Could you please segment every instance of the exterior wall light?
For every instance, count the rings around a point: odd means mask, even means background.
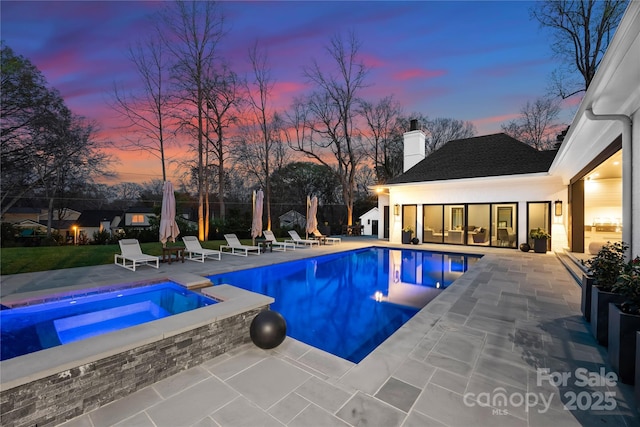
[[[395,204],[394,207],[394,214],[395,216],[399,216],[400,214],[400,206],[399,204]]]
[[[562,202],[561,200],[557,200],[556,202],[555,200],[555,216],[562,216]]]

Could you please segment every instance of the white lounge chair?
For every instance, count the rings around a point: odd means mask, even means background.
[[[289,242],[279,242],[271,230],[264,230],[263,233],[264,236],[267,241],[271,242],[272,248],[275,250],[287,251],[285,250],[290,247],[291,250],[295,250],[296,244]]]
[[[334,244],[341,243],[341,238],[337,237],[334,237],[326,236],[322,234],[317,229],[312,232],[312,234],[317,240],[318,238],[321,242],[323,241],[327,244]]]
[[[295,230],[290,230],[289,233],[292,238],[292,239],[285,240],[285,242],[297,244],[296,245],[308,246],[313,247],[313,245],[320,245],[320,240],[302,239]]]
[[[138,266],[143,265],[148,265],[155,268],[159,268],[159,263],[160,257],[144,254],[142,252],[139,243],[137,239],[123,239],[118,242],[121,250],[121,254],[115,254],[114,259],[115,264],[130,270],[135,271]]]
[[[254,252],[258,255],[260,255],[260,247],[258,246],[243,245],[239,240],[235,234],[225,234],[224,237],[227,242],[227,245],[220,245],[220,251],[224,253],[226,248],[230,250],[229,254],[243,256],[247,256],[249,252]]]
[[[182,239],[185,245],[185,251],[188,255],[187,259],[195,261],[204,263],[206,258],[221,260],[221,251],[217,250],[208,249],[202,248],[200,242],[196,236],[184,236]]]

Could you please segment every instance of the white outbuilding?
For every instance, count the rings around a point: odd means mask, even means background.
[[[359,217],[360,219],[360,223],[363,227],[363,235],[378,235],[379,211],[378,207],[374,207]]]

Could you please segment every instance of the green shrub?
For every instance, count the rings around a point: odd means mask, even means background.
[[[594,279],[594,285],[598,286],[603,291],[612,293],[614,285],[625,268],[625,253],[629,246],[622,242],[615,242],[613,243],[607,242],[594,257],[586,261],[585,264]]]
[[[622,274],[621,273],[613,287],[613,292],[621,294],[625,297],[625,301],[621,306],[622,311],[631,314],[640,315],[640,257],[637,257],[624,266]]]

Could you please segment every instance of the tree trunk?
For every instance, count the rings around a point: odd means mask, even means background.
[[[205,231],[205,241],[209,241],[210,229],[210,204],[208,187],[207,185],[207,190],[205,193],[205,225],[204,223]]]
[[[53,211],[54,200],[53,196],[52,198],[49,199],[49,203],[47,217],[47,232],[46,234],[47,238],[51,238],[52,234]]]

